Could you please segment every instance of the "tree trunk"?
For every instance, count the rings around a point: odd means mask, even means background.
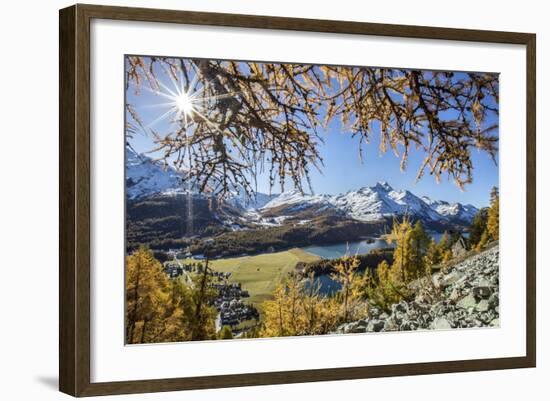
[[[202,306],[206,284],[208,271],[208,264],[209,260],[207,256],[204,271],[201,282],[201,285],[197,302],[195,313],[195,320],[193,329],[192,340],[198,340],[202,339],[201,332],[201,314]]]
[[[141,338],[140,342],[141,344],[145,343],[145,336],[146,328],[148,321],[149,320],[144,320],[143,326],[142,329]]]
[[[141,262],[138,266],[134,291],[134,306],[131,314],[129,314],[128,319],[129,327],[127,327],[127,343],[133,343],[134,332],[135,328],[136,318],[138,305],[139,293],[140,278],[141,268]]]

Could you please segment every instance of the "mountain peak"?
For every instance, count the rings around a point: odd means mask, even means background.
[[[238,189],[232,192],[232,201],[243,210],[265,210],[277,207],[289,215],[299,213],[303,210],[315,207],[317,211],[328,209],[341,212],[354,219],[362,221],[370,221],[379,220],[385,217],[407,214],[411,214],[429,221],[452,221],[471,222],[478,209],[470,205],[433,200],[426,196],[418,197],[408,190],[396,190],[387,181],[378,181],[374,186],[362,188],[335,195],[305,193],[296,188],[291,189],[276,195],[257,194],[253,199],[249,199]],[[170,167],[165,168],[155,162],[146,155],[138,153],[130,148],[126,148],[126,192],[129,199],[133,199],[158,194],[186,193],[195,191],[182,183],[183,175]]]
[[[392,191],[394,189],[385,181],[378,181],[374,187],[373,188],[375,189],[382,190],[386,192]]]

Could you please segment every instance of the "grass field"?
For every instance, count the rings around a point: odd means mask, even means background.
[[[319,257],[296,248],[285,251],[262,254],[258,255],[212,260],[209,266],[214,270],[231,273],[230,282],[240,282],[243,289],[248,290],[250,294],[249,302],[256,304],[270,298],[277,284],[283,279],[285,275],[293,270],[298,262],[311,262],[319,260]],[[197,262],[196,260],[185,260],[186,263]]]

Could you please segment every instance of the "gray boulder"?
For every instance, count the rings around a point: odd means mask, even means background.
[[[446,318],[442,317],[439,317],[434,320],[430,326],[431,329],[438,330],[442,330],[451,329],[452,327],[450,323]]]
[[[385,322],[381,320],[370,320],[366,329],[369,332],[379,332],[383,330],[385,326]]]
[[[464,309],[469,310],[470,308],[474,308],[476,306],[477,302],[474,296],[471,293],[457,302],[457,306]]]
[[[487,312],[489,309],[489,303],[487,300],[483,299],[477,304],[475,309],[480,312]]]

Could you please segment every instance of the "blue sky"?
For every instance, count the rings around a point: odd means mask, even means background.
[[[417,182],[416,177],[425,153],[414,150],[410,154],[405,172],[400,170],[400,159],[391,152],[380,154],[378,147],[379,143],[379,136],[375,136],[370,144],[364,147],[363,160],[359,160],[358,149],[358,140],[345,133],[341,132],[338,128],[329,132],[321,152],[325,164],[323,174],[315,172],[312,177],[315,191],[321,193],[337,193],[367,185],[370,186],[381,180],[386,181],[396,189],[406,189],[420,196],[425,195],[435,199],[472,204],[479,207],[488,205],[490,189],[494,186],[498,186],[498,167],[486,153],[474,150],[472,156],[475,169],[473,183],[466,186],[462,192],[450,177],[445,175],[441,177],[441,181],[437,183],[434,177],[427,173]]]
[[[396,189],[407,189],[419,196],[424,195],[437,199],[453,202],[469,203],[479,207],[487,206],[489,202],[489,194],[491,187],[498,186],[498,167],[487,153],[471,149],[474,168],[473,183],[467,185],[462,192],[450,177],[443,175],[439,184],[427,171],[422,180],[416,181],[416,176],[424,155],[422,151],[412,150],[408,158],[406,171],[399,170],[400,159],[389,151],[384,154],[379,153],[379,135],[375,132],[369,145],[363,146],[363,160],[361,161],[358,153],[359,137],[354,138],[348,133],[342,131],[338,121],[334,121],[322,135],[325,142],[318,145],[324,164],[321,173],[313,169],[311,173],[311,181],[315,193],[337,194],[365,186],[372,186],[378,181],[386,181]],[[151,123],[167,110],[160,107],[152,106],[167,102],[165,98],[143,90],[136,96],[132,87],[127,90],[127,101],[133,105],[145,124]],[[142,133],[138,133],[129,141],[134,149],[139,152],[149,152],[154,145],[150,137]],[[161,134],[169,131],[169,124],[164,118],[151,127]],[[258,178],[258,190],[265,193],[269,192],[267,176]],[[272,189],[273,194],[281,190],[277,187]]]

